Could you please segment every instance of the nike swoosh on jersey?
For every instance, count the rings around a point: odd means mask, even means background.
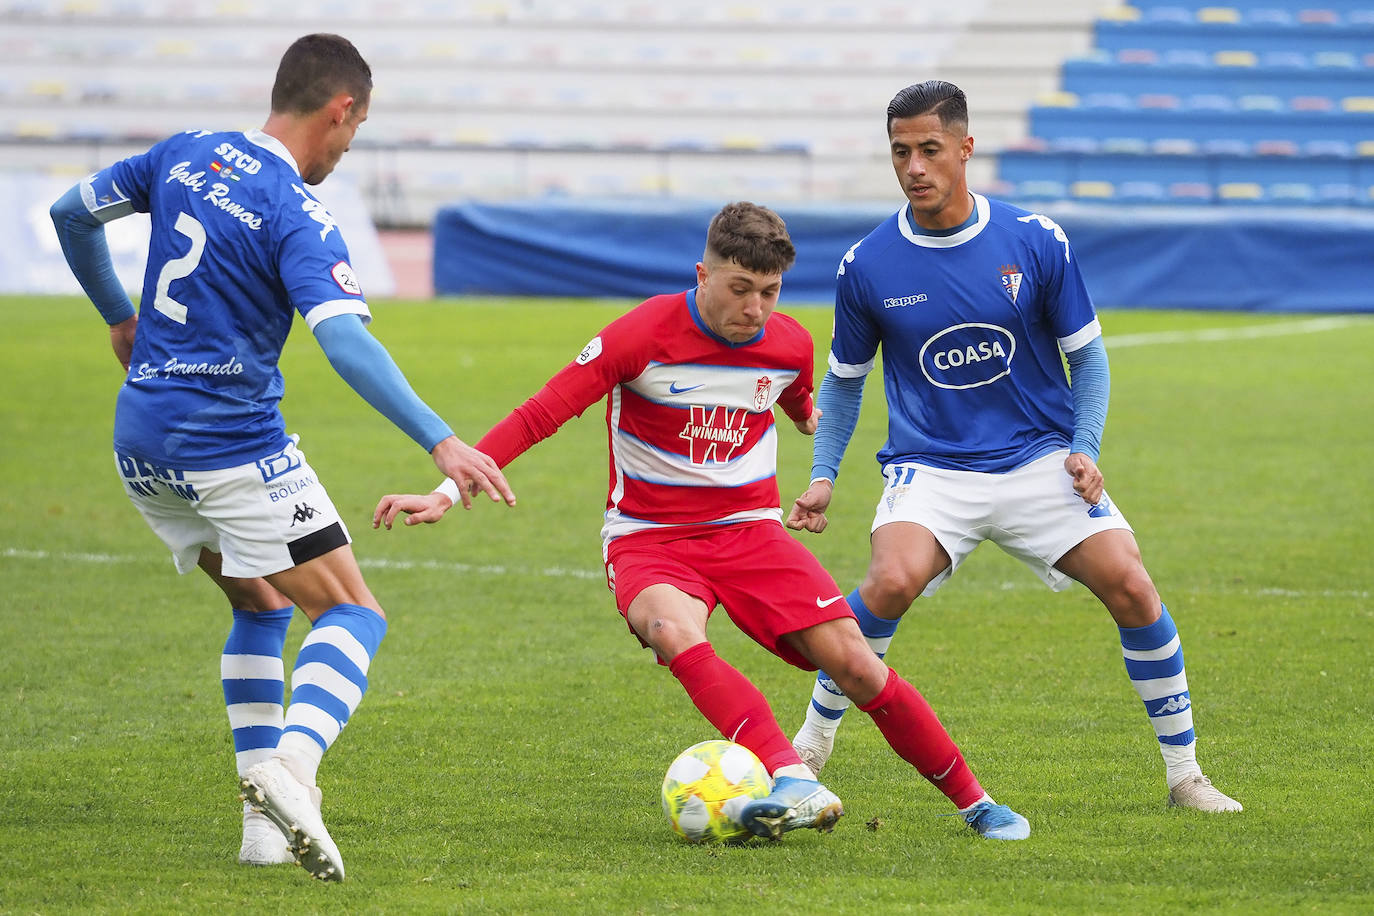
[[[817,607],[824,608],[844,598],[844,595],[838,595],[834,597],[823,601],[820,597],[815,598]]]
[[[680,388],[676,382],[671,382],[669,388],[669,392],[672,394],[677,394],[684,393],[698,389],[705,386],[703,384],[699,384]]]

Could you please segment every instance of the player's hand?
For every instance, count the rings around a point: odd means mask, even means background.
[[[1088,505],[1096,505],[1102,497],[1104,490],[1104,478],[1094,460],[1084,453],[1071,453],[1066,459],[1064,464],[1066,471],[1073,479],[1073,489]]]
[[[455,436],[451,436],[436,445],[431,454],[439,471],[456,482],[459,488],[459,493],[464,509],[471,509],[471,499],[479,490],[485,492],[493,502],[504,500],[509,507],[516,505],[516,497],[497,464],[487,455],[464,443]]]
[[[426,495],[408,494],[388,494],[380,500],[374,512],[371,526],[376,529],[383,524],[390,531],[395,518],[405,512],[404,525],[438,522],[453,505],[452,501],[442,493],[432,492]]]
[[[125,320],[109,327],[111,344],[114,354],[127,373],[130,365],[132,349],[135,337],[137,321],[137,314]]]
[[[820,533],[829,525],[825,513],[833,494],[833,483],[828,480],[816,480],[811,483],[806,492],[796,499],[793,506],[790,510],[785,523],[788,528]]]
[[[818,424],[823,412],[817,407],[813,407],[813,411],[809,417],[801,421],[794,421],[794,424],[799,431],[806,435],[814,435],[818,427]]]

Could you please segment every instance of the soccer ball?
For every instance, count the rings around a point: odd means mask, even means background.
[[[701,742],[683,751],[672,763],[663,782],[661,796],[663,809],[673,830],[691,842],[700,843],[740,840],[751,835],[739,819],[740,810],[751,800],[766,797],[771,791],[771,780],[761,761],[747,748],[729,741],[717,739]]]

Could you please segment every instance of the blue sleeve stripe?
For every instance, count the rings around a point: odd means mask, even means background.
[[[1110,387],[1109,363],[1100,334],[1072,351],[1065,351],[1070,368],[1074,426],[1071,451],[1088,455],[1097,461],[1100,451],[1100,444],[1106,421]]]
[[[109,252],[102,221],[88,210],[79,185],[75,185],[52,205],[50,213],[64,257],[88,297],[107,323],[112,326],[127,320],[136,314],[133,304],[118,278]]]
[[[382,344],[368,332],[359,318],[341,314],[329,320],[323,320],[313,327],[316,338],[337,373],[368,403],[425,449],[430,452],[440,441],[453,435],[451,428],[417,395]],[[311,315],[323,306],[316,306]]]
[[[856,377],[844,377],[831,370],[824,376],[817,395],[816,405],[822,412],[813,447],[813,464],[810,479],[824,478],[835,482],[838,475],[838,469],[858,421],[866,378],[863,374]]]

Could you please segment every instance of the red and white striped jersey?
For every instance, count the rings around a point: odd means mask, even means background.
[[[729,343],[708,330],[697,312],[694,291],[650,298],[606,327],[535,395],[495,426],[475,446],[503,466],[606,396],[610,467],[603,542],[644,529],[771,519],[781,521],[780,497],[776,479],[776,429],[771,408],[777,403],[792,420],[805,420],[813,411],[813,344],[809,333],[791,317],[775,312],[757,337],[740,344]]]

